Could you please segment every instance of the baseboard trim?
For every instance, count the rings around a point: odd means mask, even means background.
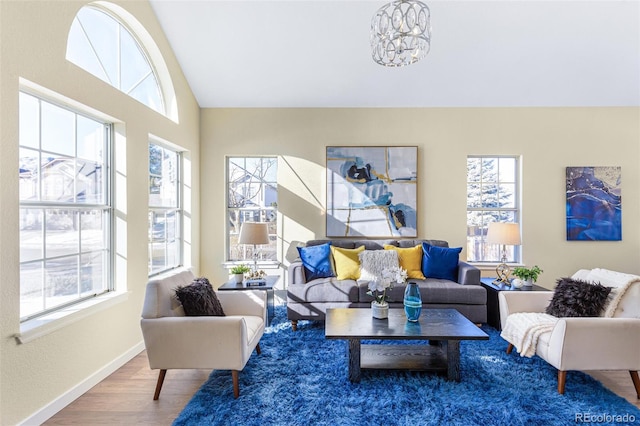
[[[42,424],[71,403],[125,364],[145,349],[142,341],[137,344],[99,370],[92,374],[80,383],[55,399],[18,424],[23,426],[38,424]]]

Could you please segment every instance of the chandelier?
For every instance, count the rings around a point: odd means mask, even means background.
[[[427,5],[417,0],[397,0],[389,3],[380,8],[372,18],[371,27],[371,43],[373,60],[378,64],[390,67],[398,67],[412,64],[425,57],[430,49],[431,32],[430,17],[430,11]]]

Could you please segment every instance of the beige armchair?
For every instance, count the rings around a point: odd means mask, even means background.
[[[552,329],[539,335],[534,353],[558,369],[558,393],[564,394],[567,370],[626,370],[630,373],[638,398],[640,398],[640,379],[637,372],[640,368],[640,297],[640,280],[629,286],[624,297],[611,317],[567,318],[558,318]],[[520,312],[544,313],[553,295],[552,291],[546,292],[499,292],[501,323],[504,331],[509,315]],[[575,274],[574,278],[595,281],[611,286],[614,282],[606,282],[602,274],[598,277],[589,276],[589,271],[582,270]],[[510,342],[506,352],[510,354],[516,342]]]
[[[227,316],[185,316],[182,306],[175,296],[176,287],[189,284],[195,279],[191,271],[183,271],[163,278],[149,281],[147,285],[141,321],[141,327],[151,369],[160,369],[153,400],[158,400],[167,369],[209,369],[232,370],[234,398],[239,396],[238,373],[244,368],[254,349],[260,354],[259,342],[264,332],[266,315],[266,293],[258,291],[226,292],[218,292],[217,295]]]

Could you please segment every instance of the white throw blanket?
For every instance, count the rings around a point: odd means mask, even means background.
[[[640,281],[640,276],[618,272],[599,268],[597,268],[590,271],[586,278],[588,281],[597,282],[605,286],[613,287],[607,304],[605,308],[605,311],[601,316],[608,318],[613,317],[618,307],[620,302],[632,284]]]
[[[543,334],[551,331],[554,327],[558,319],[554,316],[543,313],[529,312],[525,313],[515,313],[508,316],[505,326],[501,333],[501,337],[513,344],[521,356],[531,357],[536,354],[536,349],[539,337]]]

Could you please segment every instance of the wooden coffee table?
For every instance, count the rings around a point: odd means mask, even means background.
[[[348,340],[349,378],[351,382],[360,382],[362,369],[397,369],[419,371],[432,371],[446,373],[447,380],[460,381],[460,340],[488,340],[489,336],[455,309],[423,309],[419,321],[415,323],[408,322],[403,309],[389,309],[389,319],[382,320],[373,318],[369,308],[331,308],[326,310],[325,335],[326,339],[344,339]],[[429,340],[431,345],[417,345],[361,344],[361,340]]]

